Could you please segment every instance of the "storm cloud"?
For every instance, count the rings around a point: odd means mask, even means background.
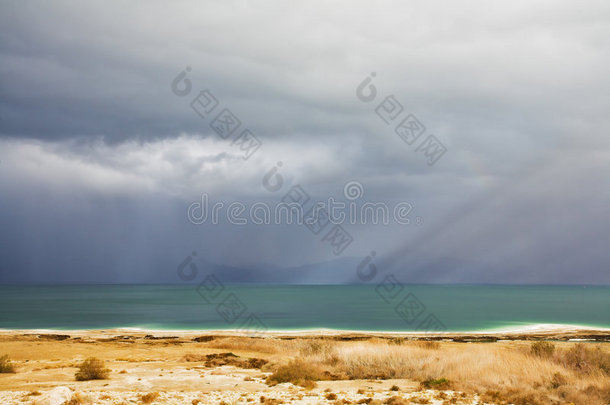
[[[177,2],[137,1],[128,3],[4,1],[0,11],[0,282],[178,282],[174,268],[194,250],[208,263],[246,269],[247,281],[285,279],[284,268],[306,268],[336,259],[337,275],[327,276],[334,266],[323,265],[325,275],[297,278],[309,282],[353,282],[351,266],[375,250],[378,268],[409,282],[526,283],[610,283],[610,52],[610,4],[602,1],[468,2],[291,2],[271,1]],[[274,225],[192,224],[186,217],[187,207],[206,193],[215,201],[276,202],[298,185],[314,200],[344,199],[344,184],[357,180],[365,191],[359,202],[412,203],[412,223],[408,225],[345,224],[354,241],[340,255],[304,226]],[[221,108],[228,108],[262,144],[247,160],[233,141],[217,135],[210,123]],[[375,111],[388,95],[405,107],[401,117],[412,113],[426,128],[424,136],[410,146]],[[207,88],[220,104],[211,116],[203,118],[190,107],[194,97]],[[448,149],[432,166],[417,145],[431,133]],[[356,96],[356,89],[370,74],[377,98],[365,103]],[[186,69],[192,89],[185,97],[172,92],[172,81]],[[263,177],[276,167],[283,180],[282,188],[273,192],[264,187]]]

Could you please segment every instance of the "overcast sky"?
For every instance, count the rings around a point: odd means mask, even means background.
[[[389,1],[287,2],[279,1],[165,2],[2,1],[0,11],[0,282],[152,282],[174,278],[176,266],[193,251],[209,262],[248,268],[296,266],[344,258],[359,260],[375,250],[379,268],[412,282],[523,283],[610,283],[610,4],[606,1],[417,2]],[[353,241],[338,254],[324,237],[329,228],[316,235],[299,225],[191,224],[186,209],[206,192],[211,202],[276,203],[297,184],[315,201],[331,197],[345,201],[344,184],[355,181],[362,185],[363,195],[354,202],[411,203],[410,225],[343,224]],[[395,133],[396,124],[410,113],[425,126],[425,133],[410,146]],[[242,122],[236,133],[224,140],[209,124],[226,107]],[[386,124],[375,111],[388,95],[405,107],[396,121]],[[218,102],[218,107],[202,119],[190,104],[206,88]],[[447,150],[432,166],[418,145],[432,134]],[[247,128],[262,144],[247,160],[234,139]],[[280,162],[283,182],[276,192],[264,186],[263,177]],[[366,93],[375,88],[375,99],[366,103],[357,96],[357,87],[374,72]],[[184,96],[174,94],[188,84],[175,78],[184,72],[191,86]]]

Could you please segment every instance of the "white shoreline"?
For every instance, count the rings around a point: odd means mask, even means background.
[[[151,329],[132,327],[124,327],[97,329],[0,329],[0,335],[28,334],[89,335],[106,335],[155,334],[159,336],[172,336],[176,335],[189,336],[222,335],[247,336],[255,335],[260,336],[274,336],[278,335],[289,336],[337,336],[349,334],[379,336],[450,336],[473,335],[506,335],[551,334],[556,333],[560,334],[595,333],[610,333],[610,328],[581,325],[553,324],[530,324],[519,327],[503,327],[486,330],[468,331],[386,331],[364,330],[350,330],[319,328],[305,329],[281,330],[251,331],[236,329],[193,330],[189,329]]]

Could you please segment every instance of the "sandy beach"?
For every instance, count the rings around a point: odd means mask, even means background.
[[[308,404],[358,404],[505,404],[570,403],[607,404],[610,399],[610,370],[604,359],[610,358],[610,331],[553,325],[539,325],[518,330],[463,333],[407,333],[316,330],[264,332],[251,337],[245,332],[227,331],[162,331],[123,329],[86,331],[0,330],[0,355],[8,354],[16,372],[0,374],[0,403],[5,404],[200,404],[283,403]],[[89,357],[101,358],[110,372],[104,380],[76,381],[75,374],[80,364]],[[553,354],[537,356],[531,346],[539,341],[552,341]]]

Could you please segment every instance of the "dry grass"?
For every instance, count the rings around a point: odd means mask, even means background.
[[[16,372],[15,368],[8,355],[4,354],[6,355],[1,356],[0,359],[0,373],[14,373]]]
[[[335,400],[337,399],[337,395],[334,393],[327,393],[325,396],[326,399],[329,400]]]
[[[288,364],[277,366],[272,374],[267,379],[267,384],[274,385],[280,383],[288,382],[308,388],[315,388],[315,381],[325,379],[322,369],[316,365],[299,360],[291,360]]]
[[[304,356],[308,356],[327,355],[333,351],[336,343],[327,340],[321,339],[310,339],[312,340],[297,341],[297,346],[301,355]]]
[[[604,344],[569,344],[553,345],[545,342],[526,346],[518,342],[475,344],[469,345],[433,342],[398,342],[386,340],[352,341],[340,342],[320,339],[316,340],[296,340],[291,348],[278,348],[276,352],[284,351],[287,356],[297,356],[301,359],[279,364],[268,379],[269,383],[290,382],[298,384],[320,380],[343,379],[409,379],[421,382],[422,388],[443,390],[452,389],[481,394],[492,403],[534,404],[567,403],[594,405],[607,405],[610,401],[610,347]]]
[[[122,358],[136,358],[142,361],[173,361],[172,367],[193,367],[192,361],[203,362],[212,361],[210,367],[229,362],[259,358],[269,361],[261,370],[273,372],[268,379],[269,384],[289,382],[311,387],[319,380],[358,379],[408,379],[437,390],[439,396],[447,383],[452,390],[481,395],[481,401],[497,404],[567,404],[608,405],[610,401],[610,343],[586,343],[556,342],[552,344],[532,344],[526,341],[513,341],[469,344],[441,341],[414,341],[403,338],[364,338],[360,340],[341,340],[330,337],[303,338],[292,336],[285,339],[278,337],[259,339],[243,337],[216,337],[210,340],[186,343],[182,346],[167,345],[160,341],[138,342],[128,345],[109,342],[90,344],[53,341],[39,343],[18,340],[3,342],[3,350],[20,361],[35,360],[35,364],[23,364],[24,371],[33,371],[50,364],[68,365],[74,358],[96,356],[112,361]],[[21,382],[24,391],[40,387],[28,385],[24,377]],[[222,355],[224,350],[234,352],[235,356]],[[9,378],[19,378],[25,372]],[[0,379],[8,387],[7,379]],[[123,364],[117,371],[130,365]],[[61,362],[51,360],[60,358]]]
[[[156,400],[159,396],[160,394],[157,392],[152,392],[141,396],[140,398],[141,402],[145,404],[149,404]]]
[[[531,344],[530,349],[532,354],[541,357],[551,357],[553,354],[555,349],[555,345],[549,342],[543,341],[539,341]]]
[[[276,405],[283,404],[284,402],[278,399],[263,397],[265,396],[261,396],[260,399],[260,404],[265,405]]]
[[[610,376],[610,352],[602,350],[601,346],[591,347],[585,344],[579,343],[564,351],[557,353],[554,360],[565,367],[570,368],[578,372],[590,374],[600,371]]]
[[[431,389],[446,390],[451,389],[451,385],[450,381],[446,378],[442,377],[443,378],[432,379],[430,378],[425,380],[421,382],[421,387],[424,389]]]
[[[226,349],[238,351],[243,351],[272,354],[293,349],[295,345],[290,341],[284,341],[279,339],[271,338],[260,339],[252,338],[228,337],[226,338],[219,338],[205,343],[205,347],[220,349]],[[246,339],[248,341],[247,345],[243,344]]]
[[[76,372],[75,377],[77,381],[82,381],[102,379],[107,379],[110,370],[106,369],[103,361],[93,357],[87,359],[79,366],[79,370]]]
[[[64,402],[62,405],[82,405],[91,404],[94,402],[91,398],[80,393],[74,393],[71,398],[70,400]]]
[[[188,362],[201,362],[207,367],[216,367],[226,365],[230,365],[241,368],[262,368],[269,361],[258,358],[242,358],[232,353],[228,352],[226,353],[217,353],[204,355],[188,353],[183,356],[182,360]]]
[[[424,348],[424,349],[437,350],[441,348],[440,342],[436,341],[412,341],[414,342],[410,342],[410,344],[415,345],[413,346]]]
[[[390,405],[408,405],[411,403],[410,401],[397,396],[394,396],[389,398],[383,403]]]

